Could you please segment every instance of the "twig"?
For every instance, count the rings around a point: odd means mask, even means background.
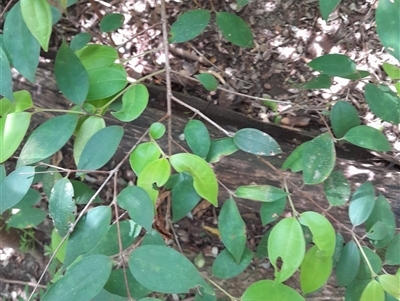
[[[8,9],[11,4],[12,4],[13,0],[10,0],[6,5],[3,10],[0,14],[0,19],[2,18],[5,13]]]
[[[0,278],[0,282],[8,283],[12,284],[25,285],[33,287],[37,287],[41,288],[46,289],[46,286],[42,285],[38,285],[37,283],[21,281],[17,280],[13,280],[2,278]]]

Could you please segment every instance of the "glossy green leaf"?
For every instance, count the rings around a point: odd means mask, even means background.
[[[129,122],[134,120],[140,116],[143,112],[147,106],[149,98],[149,94],[147,89],[145,85],[139,84],[134,85],[125,92],[122,98],[122,109],[117,112],[111,112],[112,115],[121,121],[125,122]]]
[[[206,126],[201,121],[192,119],[187,124],[184,129],[185,140],[194,154],[204,159],[207,155],[209,151],[211,143],[210,135]]]
[[[382,67],[386,73],[389,77],[389,78],[393,80],[400,79],[400,68],[396,66],[386,62],[385,61],[382,65]]]
[[[25,23],[22,17],[20,2],[17,2],[8,13],[4,24],[3,33],[3,39],[4,47],[10,59],[10,62],[19,73],[33,83],[35,80],[35,73],[39,63],[40,45],[31,33]]]
[[[108,256],[98,254],[86,257],[73,265],[66,271],[65,275],[50,287],[41,299],[43,301],[51,301],[55,300],[62,301],[71,301],[69,300],[79,301],[90,300],[98,294],[107,281],[111,272],[112,266],[112,261]]]
[[[87,143],[93,135],[106,126],[104,119],[100,117],[96,116],[88,116],[79,127],[75,133],[75,137],[73,149],[73,154],[76,166],[78,165],[80,160],[81,155],[84,148]]]
[[[248,266],[252,262],[253,254],[251,250],[247,248],[245,248],[242,256],[239,262],[237,262],[230,252],[226,248],[218,255],[213,263],[212,267],[212,271],[213,275],[219,278],[224,279],[229,279],[234,277],[242,273]]]
[[[381,272],[382,266],[382,261],[380,257],[373,251],[370,248],[363,246],[362,249],[364,253],[368,260],[368,264],[367,262],[364,257],[365,256],[361,256],[360,266],[358,270],[358,272],[356,276],[356,279],[371,279],[371,273],[370,266],[374,272],[374,273],[378,274]]]
[[[113,294],[125,297],[128,297],[126,288],[124,272],[122,268],[112,271],[108,280],[104,287],[104,289]],[[148,289],[141,285],[132,275],[129,270],[125,270],[126,274],[130,295],[137,300],[146,296],[152,292]]]
[[[183,255],[174,249],[165,246],[153,245],[145,245],[134,250],[131,254],[129,260],[129,269],[138,282],[150,290],[162,293],[186,293],[191,289],[197,287],[204,287],[206,293],[213,293],[212,288],[208,285],[192,263]]]
[[[135,174],[139,176],[142,171],[147,165],[156,160],[161,156],[161,152],[158,146],[155,142],[145,142],[147,143],[142,143],[137,146],[131,154],[129,159],[130,165]]]
[[[33,1],[29,0],[20,0],[21,10],[22,16],[29,30],[39,43],[42,48],[47,52],[48,50],[48,46],[52,29],[52,15],[50,5],[47,0],[37,0]]]
[[[104,237],[110,227],[111,215],[111,211],[110,207],[104,206],[100,206],[91,209],[80,219],[69,238],[69,240],[66,249],[66,254],[64,262],[64,267],[68,266],[80,255],[90,252]]]
[[[20,154],[17,165],[19,166],[28,165],[42,160],[52,155],[63,147],[72,135],[78,122],[78,116],[74,114],[64,114],[66,115],[57,116],[46,121],[34,130],[23,147]]]
[[[400,1],[396,0],[395,1],[387,0],[380,0],[378,6],[376,10],[375,18],[377,27],[376,29],[380,40],[386,51],[393,55],[400,62],[400,37],[399,33],[400,19]]]
[[[305,254],[305,242],[302,229],[300,224],[295,217],[287,218],[281,220],[272,230],[268,242],[268,252],[270,261],[275,269],[275,281],[280,283],[291,277],[300,266]],[[282,266],[278,268],[278,259],[282,260]]]
[[[1,148],[0,157],[0,163],[2,163],[12,156],[18,148],[24,137],[29,127],[31,118],[31,114],[27,112],[12,112],[14,113],[7,114],[0,119],[0,150]]]
[[[314,78],[313,78],[307,82],[304,83],[300,86],[305,89],[328,89],[331,87],[332,83],[331,79],[328,75],[324,74],[320,74],[320,75]]]
[[[243,301],[279,301],[283,300],[298,301],[305,301],[305,299],[295,290],[290,287],[285,285],[281,283],[277,283],[272,280],[261,280],[254,283],[247,288],[243,294],[240,300]]]
[[[178,172],[187,172],[193,177],[194,185],[193,185],[197,193],[202,197],[208,201],[215,206],[218,206],[218,183],[215,175],[213,170],[204,159],[192,154],[184,153],[179,153],[181,154],[176,154],[170,157],[170,162],[173,168]]]
[[[400,282],[398,277],[394,275],[384,274],[379,276],[379,281],[383,289],[389,294],[393,296],[398,299],[400,299]]]
[[[243,198],[250,199],[254,201],[267,202],[274,202],[285,197],[289,194],[279,188],[273,186],[267,185],[247,185],[245,186],[241,186],[236,189],[234,193],[238,197]]]
[[[369,182],[364,182],[361,186],[357,188],[352,197],[349,207],[349,217],[351,222],[354,226],[358,226],[366,221],[370,215],[374,207],[375,203],[375,193],[373,185]]]
[[[307,64],[314,70],[319,71],[329,76],[343,76],[350,75],[356,72],[356,66],[355,62],[345,55],[339,54],[326,54],[316,58]]]
[[[213,140],[211,141],[209,153],[207,155],[206,161],[212,163],[218,162],[222,157],[230,155],[234,153],[238,150],[238,148],[234,142],[233,138],[229,137]]]
[[[119,126],[110,126],[99,130],[90,138],[83,149],[77,166],[79,170],[95,170],[101,167],[107,163],[113,156],[117,150],[124,133],[123,128]],[[103,147],[105,142],[107,143],[107,147]]]
[[[400,247],[400,233],[397,233],[393,239],[388,246],[388,247],[385,254],[385,264],[390,265],[399,265],[400,263],[400,251],[399,253]]]
[[[332,108],[330,114],[330,118],[333,132],[337,138],[342,138],[350,129],[360,125],[361,121],[358,115],[358,111],[350,104],[344,101],[338,101]]]
[[[7,226],[9,227],[22,229],[35,227],[36,226],[44,221],[47,215],[47,212],[41,209],[29,207],[25,207],[18,211],[17,213],[12,215],[7,221]]]
[[[275,140],[271,136],[256,129],[249,128],[245,128],[240,130],[236,132],[233,138],[235,143],[239,149],[252,154],[260,156],[273,156],[278,154],[282,152],[281,148]]]
[[[316,212],[309,211],[305,212],[300,215],[300,222],[309,228],[312,234],[313,238],[313,243],[319,248],[319,257],[326,257],[331,258],[333,255],[335,250],[336,238],[335,231],[332,225],[327,218]]]
[[[290,169],[294,172],[298,172],[303,170],[303,160],[302,160],[305,147],[309,142],[305,142],[296,148],[283,163],[282,168],[283,170]]]
[[[65,258],[66,248],[68,241],[68,239],[64,240],[64,241],[60,247],[57,246],[59,246],[60,242],[61,244],[62,238],[57,232],[55,228],[53,228],[51,235],[51,248],[54,253],[58,247],[58,251],[57,250],[56,257],[61,263],[63,263]]]
[[[235,45],[242,47],[253,47],[254,44],[252,31],[245,21],[240,17],[234,14],[227,12],[216,12],[216,21],[218,29],[220,30],[225,39],[226,39]]]
[[[112,46],[93,44],[91,44],[77,51],[76,50],[76,54],[81,61],[87,71],[92,69],[108,67],[112,65],[118,58],[118,52]]]
[[[400,123],[400,99],[389,87],[382,85],[378,87],[373,84],[368,84],[364,87],[365,99],[373,113],[378,117],[385,121],[387,121],[396,124]]]
[[[53,221],[54,226],[57,231],[59,235],[63,237],[68,234],[75,219],[75,212],[76,208],[73,200],[74,192],[73,187],[71,183],[67,178],[63,178],[55,183],[50,195],[49,200],[49,213]]]
[[[340,2],[340,0],[319,0],[319,6],[322,17],[325,21],[328,21],[329,15],[333,12]]]
[[[372,300],[377,301],[384,301],[385,299],[385,294],[383,289],[380,283],[373,279],[372,279],[365,288],[361,296],[360,301],[368,301]]]
[[[320,183],[324,181],[328,178],[332,171],[335,165],[336,158],[336,154],[333,140],[329,133],[325,133],[318,136],[307,143],[306,144],[303,151],[302,161],[303,165],[303,179],[305,184],[316,184]]]
[[[95,193],[95,191],[87,185],[87,184],[80,181],[74,180],[70,180],[73,187],[74,193],[74,199],[76,204],[79,205],[86,204],[91,200]],[[101,198],[97,195],[94,200],[93,203],[98,203],[102,202]]]
[[[117,13],[112,13],[104,16],[100,22],[100,31],[105,32],[111,32],[116,30],[122,26],[124,22],[124,15]]]
[[[169,43],[180,43],[188,41],[193,39],[197,37],[207,26],[210,20],[211,15],[209,10],[198,9],[196,10],[191,10],[187,12],[182,14],[177,20],[177,21],[172,24],[170,34]]]
[[[16,169],[5,178],[0,184],[0,215],[8,209],[18,204],[23,198],[27,193],[32,183],[34,176],[35,169],[29,166],[25,166]]]
[[[106,67],[102,67],[88,70],[89,80],[89,91],[87,96],[87,100],[97,100],[109,97],[121,91],[126,86],[127,82],[127,75],[125,70],[123,66],[116,64]]]
[[[148,231],[151,231],[154,217],[154,206],[147,192],[143,188],[136,186],[129,186],[125,188],[118,194],[117,199],[118,205],[122,208],[128,211],[130,218],[136,223],[144,228]]]
[[[367,71],[363,70],[356,70],[355,73],[347,75],[341,76],[343,78],[353,80],[358,80],[366,77],[370,75],[371,74]]]
[[[273,202],[264,202],[261,204],[260,215],[263,226],[276,220],[283,212],[286,206],[287,201],[287,197],[285,196],[278,199]]]
[[[246,226],[241,216],[235,201],[234,199],[230,198],[224,202],[219,215],[218,222],[218,227],[222,242],[230,253],[231,253],[237,264],[239,264],[241,260],[243,253],[245,249],[246,241]]]
[[[325,195],[329,202],[331,206],[341,206],[345,204],[349,200],[351,192],[350,185],[346,178],[341,171],[335,169],[330,175],[324,182],[324,189]]]
[[[54,72],[57,84],[63,94],[72,102],[79,105],[83,104],[85,100],[89,90],[89,80],[88,73],[79,59],[73,51],[64,41],[58,51],[55,59]]]
[[[197,78],[204,87],[205,88],[209,91],[214,91],[217,89],[218,85],[218,83],[216,79],[212,74],[206,73],[202,73],[194,76]]]
[[[151,138],[156,140],[162,138],[165,133],[166,129],[165,125],[161,123],[157,122],[153,123],[152,123],[149,129],[149,134]]]
[[[87,45],[90,41],[92,37],[89,33],[83,32],[78,34],[73,37],[70,43],[70,48],[75,52],[81,49]]]
[[[10,67],[7,56],[3,49],[0,46],[0,95],[2,95],[7,98],[13,101],[14,99],[12,89],[12,77],[10,69]]]
[[[341,253],[340,259],[336,267],[336,276],[338,285],[343,287],[349,285],[355,278],[358,272],[360,264],[360,252],[355,242],[350,240],[344,247]]]
[[[388,233],[388,230],[386,224],[380,221],[378,221],[372,226],[366,234],[367,237],[372,240],[380,240],[386,237]]]
[[[344,139],[351,143],[361,147],[376,151],[391,151],[391,146],[385,135],[376,129],[365,125],[361,125],[351,129],[347,132],[343,138]]]

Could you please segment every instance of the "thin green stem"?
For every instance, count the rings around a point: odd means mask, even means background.
[[[361,245],[354,234],[353,232],[352,235],[352,236],[358,247],[371,273],[371,278],[374,279],[377,275],[374,271],[372,267],[370,262],[369,262],[368,258],[365,253]]]
[[[289,203],[291,207],[293,215],[294,216],[298,216],[298,213],[295,208],[292,200],[291,197],[287,184],[286,180],[287,179],[283,178],[284,190],[288,193],[288,197]]]
[[[31,113],[33,114],[45,112],[50,112],[65,113],[81,115],[88,115],[88,113],[87,112],[77,111],[68,110],[60,109],[47,109],[36,107],[34,107],[34,109],[35,111]]]

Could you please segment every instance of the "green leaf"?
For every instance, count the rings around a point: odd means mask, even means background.
[[[197,78],[204,87],[205,88],[209,91],[214,91],[217,89],[218,85],[218,83],[215,77],[212,75],[208,73],[204,73],[196,75],[195,74],[195,78]]]
[[[145,142],[147,143],[142,143],[137,146],[131,154],[129,158],[130,166],[138,177],[142,171],[147,165],[156,160],[160,157],[161,153],[160,149],[155,142]]]
[[[33,108],[33,104],[32,97],[29,91],[24,90],[20,90],[13,93],[14,99],[15,100],[12,104],[12,105],[14,112],[20,112]],[[5,115],[6,113],[2,112],[2,115]],[[7,113],[12,113],[12,110]]]
[[[272,229],[270,229],[263,235],[257,247],[255,257],[259,259],[267,258],[268,256],[268,240]]]
[[[400,282],[398,277],[394,275],[384,274],[379,276],[379,281],[383,289],[389,294],[393,296],[398,299],[400,299]]]
[[[231,253],[237,264],[239,264],[241,260],[243,253],[245,249],[246,241],[246,226],[241,216],[235,201],[234,199],[230,198],[224,202],[219,215],[218,222],[218,227],[222,242],[230,253]]]
[[[349,207],[349,217],[351,222],[354,226],[358,226],[366,221],[370,215],[374,207],[375,203],[375,194],[373,185],[369,182],[365,182],[355,191],[352,197]]]
[[[104,237],[110,227],[111,215],[111,211],[110,207],[104,206],[100,206],[91,209],[80,219],[69,238],[69,240],[66,249],[66,254],[64,263],[64,267],[68,266],[80,255],[90,252]]]
[[[400,1],[380,0],[378,6],[376,10],[375,18],[377,26],[377,30],[378,36],[381,42],[388,52],[392,55],[400,62],[400,37],[399,33],[400,19]]]
[[[344,240],[343,236],[339,233],[337,233],[336,236],[335,250],[334,254],[332,258],[333,263],[333,267],[337,267],[336,266],[340,259],[341,253],[343,249],[344,244]]]
[[[269,259],[275,270],[275,282],[280,283],[291,277],[300,266],[305,254],[305,242],[302,229],[300,224],[295,217],[287,218],[281,220],[272,230],[268,242],[268,249]],[[282,260],[282,266],[278,269],[278,259]]]
[[[123,136],[124,132],[123,128],[119,126],[110,126],[99,130],[89,139],[82,151],[79,161],[78,165],[78,169],[83,170],[95,170],[101,167],[107,163],[113,156],[117,150],[120,142]],[[107,147],[104,147],[105,140],[107,143]]]
[[[304,83],[300,86],[305,89],[328,89],[331,87],[332,83],[331,79],[328,75],[324,74],[320,74],[320,75],[314,78],[313,78],[307,82]]]
[[[97,100],[109,97],[121,91],[126,86],[127,82],[127,75],[125,70],[123,66],[116,64],[108,67],[102,67],[88,70],[89,80],[89,91],[87,96],[87,100]]]
[[[275,140],[271,136],[256,129],[249,128],[245,128],[240,130],[236,132],[233,138],[235,143],[239,149],[252,154],[260,156],[273,156],[278,154],[282,152],[281,148]]]
[[[276,301],[280,300],[301,301],[305,301],[305,299],[295,290],[290,287],[285,285],[281,283],[277,283],[272,280],[261,280],[254,283],[247,288],[243,294],[240,300],[243,301]]]
[[[238,150],[238,148],[234,142],[233,138],[229,137],[213,140],[211,141],[209,153],[207,155],[206,161],[210,163],[214,163],[219,161],[223,156],[227,156],[234,153]]]
[[[144,228],[148,231],[151,231],[154,217],[154,206],[147,192],[143,188],[136,186],[129,186],[125,188],[118,194],[117,199],[118,205],[123,209],[127,210],[130,217],[134,222],[138,224]]]
[[[19,203],[27,193],[32,183],[34,176],[35,169],[29,166],[25,166],[16,169],[5,178],[0,184],[0,215],[8,209],[11,208]]]
[[[265,202],[274,202],[279,199],[285,198],[289,194],[281,189],[268,185],[248,185],[244,186],[241,186],[236,189],[234,193],[237,197],[249,199],[256,201]]]
[[[245,6],[249,3],[249,0],[236,0],[237,7],[236,11],[239,11]]]
[[[76,54],[81,61],[87,71],[92,69],[108,67],[112,65],[118,58],[118,52],[112,46],[93,44],[91,44],[77,51],[76,50]]]
[[[350,284],[355,278],[358,272],[360,264],[360,252],[355,242],[351,241],[345,245],[343,249],[338,263],[336,267],[336,275],[337,281],[339,286],[344,287]]]
[[[367,258],[368,262],[366,260],[363,255],[361,257],[360,266],[358,270],[358,272],[356,276],[356,279],[371,279],[371,273],[370,266],[376,275],[377,274],[381,272],[382,266],[382,261],[379,256],[373,251],[367,247],[363,246],[362,248],[364,253]]]
[[[380,240],[384,238],[385,238],[388,233],[388,230],[386,224],[380,221],[377,221],[366,234],[367,237],[372,240]]]
[[[42,160],[52,155],[64,146],[72,135],[78,122],[78,116],[74,114],[67,114],[55,117],[48,120],[43,123],[33,131],[21,151],[17,165],[19,166],[28,165]]]
[[[400,251],[399,253],[400,245],[400,233],[396,234],[392,241],[390,243],[386,251],[385,256],[385,264],[390,265],[399,265],[400,263]]]
[[[285,196],[278,199],[273,202],[264,202],[261,204],[260,215],[263,226],[276,220],[283,212],[286,206],[287,200],[286,196]]]
[[[303,151],[302,161],[303,167],[303,179],[305,184],[316,184],[320,183],[324,181],[328,178],[332,171],[335,165],[336,158],[336,154],[333,140],[329,133],[325,133],[318,136],[307,143],[306,144]]]
[[[185,140],[194,154],[204,159],[207,155],[209,151],[211,143],[210,135],[206,126],[201,121],[192,119],[187,124],[184,129]]]
[[[22,17],[20,2],[17,2],[8,13],[4,24],[3,33],[3,39],[4,47],[10,59],[10,62],[13,66],[23,76],[33,83],[35,80],[35,73],[39,63],[40,45],[31,33],[25,23]]]
[[[368,301],[372,300],[377,301],[384,301],[385,299],[385,294],[383,289],[380,283],[373,279],[372,279],[365,288],[361,296],[361,297],[360,301]]]
[[[139,84],[134,85],[125,92],[122,98],[122,109],[117,112],[111,112],[112,115],[121,121],[125,122],[129,122],[134,120],[140,116],[143,112],[147,106],[149,98],[149,94],[147,89],[145,85]]]
[[[33,1],[29,0],[20,0],[21,10],[22,16],[29,30],[39,43],[43,49],[47,52],[48,50],[48,46],[52,29],[52,15],[51,11],[50,6],[47,0],[37,0]]]
[[[65,240],[59,248],[58,247],[62,240],[62,238],[57,232],[55,228],[53,228],[51,235],[51,248],[54,253],[57,248],[58,248],[58,250],[56,254],[56,258],[62,263],[63,263],[65,258],[66,248],[68,241],[68,239]]]
[[[216,21],[218,29],[219,29],[224,37],[229,41],[235,45],[242,47],[253,47],[254,44],[253,39],[253,35],[251,29],[243,19],[236,15],[228,12],[216,12]]]
[[[2,95],[7,98],[13,101],[14,101],[14,99],[12,89],[12,77],[9,64],[8,59],[6,54],[0,46],[0,95]]]
[[[209,10],[198,9],[196,10],[191,10],[187,12],[182,14],[177,20],[177,21],[172,24],[170,34],[169,43],[180,43],[188,41],[193,39],[197,37],[207,26],[210,20],[211,15]]]
[[[129,268],[132,274],[141,285],[153,291],[164,293],[187,293],[190,289],[201,286],[205,288],[205,292],[213,294],[212,288],[206,283],[202,276],[195,267],[185,256],[171,248],[165,246],[153,245],[145,245],[134,250],[131,254],[129,260]]]
[[[346,178],[341,171],[337,170],[332,172],[328,178],[324,182],[324,191],[327,198],[331,206],[341,206],[345,204],[349,200],[351,192],[350,185]]]
[[[35,189],[31,188],[30,187],[28,191],[22,199],[17,205],[13,206],[13,208],[23,209],[26,208],[30,208],[38,203],[39,203],[42,198],[42,195]]]
[[[215,206],[218,206],[218,183],[215,175],[213,170],[204,159],[192,154],[180,153],[181,154],[176,154],[170,157],[170,162],[173,168],[178,172],[187,172],[193,177],[194,185],[193,185],[197,193],[202,197],[208,201]]]
[[[157,245],[166,246],[166,244],[161,234],[154,229],[150,230],[152,231],[146,233],[143,238],[141,245],[141,246],[148,245]]]
[[[70,48],[75,52],[81,49],[87,45],[90,41],[92,37],[89,33],[83,32],[78,34],[73,37],[70,43]]]
[[[365,125],[361,125],[353,128],[348,131],[343,138],[345,140],[355,145],[372,150],[377,151],[391,151],[391,146],[386,137],[386,136],[376,129]]]
[[[363,70],[356,70],[356,72],[352,74],[343,76],[340,76],[343,78],[353,80],[358,80],[366,77],[370,75],[371,74],[367,71]]]
[[[153,123],[152,123],[149,129],[149,134],[151,138],[156,140],[162,138],[165,133],[166,129],[165,125],[161,123],[157,122]]]
[[[73,187],[74,193],[74,199],[76,204],[78,205],[87,204],[95,194],[95,191],[92,189],[86,184],[80,181],[75,180],[71,180],[71,183]],[[98,203],[102,202],[101,198],[97,195],[94,200],[93,203]]]
[[[356,72],[356,66],[355,62],[345,55],[339,54],[326,54],[316,58],[307,64],[314,70],[319,71],[329,76],[340,76],[338,77],[350,75]]]
[[[57,84],[63,94],[72,102],[79,105],[83,104],[85,100],[89,90],[89,80],[88,73],[79,59],[73,51],[64,41],[56,55],[54,69],[55,76]]]
[[[385,62],[382,65],[382,67],[391,80],[395,80],[400,79],[400,68],[389,63]]]
[[[73,187],[71,183],[67,178],[63,178],[55,183],[50,195],[49,200],[49,213],[53,221],[54,226],[60,236],[64,237],[68,234],[71,227],[75,219],[74,213],[76,209],[75,204],[73,200],[74,192]]]
[[[371,278],[367,279],[365,279],[359,280],[361,279],[356,279],[348,285],[346,286],[345,297],[344,301],[360,301],[361,296],[363,291],[369,282],[370,282]]]
[[[72,266],[66,271],[65,275],[50,287],[42,298],[41,301],[51,301],[55,300],[62,301],[68,301],[72,300],[79,301],[90,300],[99,293],[106,282],[111,272],[112,266],[112,260],[108,257],[104,255],[91,255],[81,260]]]
[[[245,248],[242,256],[239,262],[237,262],[230,252],[226,248],[218,255],[213,263],[212,267],[212,271],[213,275],[219,278],[224,279],[229,279],[234,277],[242,273],[248,266],[252,262],[253,254],[251,250],[247,248]]]
[[[290,169],[294,172],[298,172],[303,170],[303,160],[302,160],[305,147],[309,142],[305,142],[296,148],[283,163],[282,168],[283,170]]]
[[[313,238],[313,243],[319,248],[319,257],[326,257],[330,259],[333,255],[335,250],[336,238],[335,231],[332,225],[325,217],[318,213],[312,211],[303,212],[300,216],[300,222],[309,228],[312,234]]]
[[[364,89],[365,99],[373,113],[383,120],[396,124],[400,123],[400,98],[396,94],[391,91],[389,87],[382,85],[378,87],[373,84],[367,84]]]
[[[124,15],[116,13],[112,13],[104,16],[100,22],[100,31],[105,32],[112,32],[112,31],[116,30],[122,26],[124,22]]]
[[[28,207],[26,207],[21,209],[15,214],[11,215],[11,216],[7,221],[7,226],[10,227],[22,229],[35,227],[36,226],[44,221],[47,215],[47,212],[43,210],[36,208]]]
[[[128,297],[127,292],[125,281],[124,270],[121,268],[112,271],[108,280],[104,287],[104,289],[113,294],[125,297]],[[132,275],[127,269],[126,274],[130,295],[137,300],[150,294],[153,291],[151,291],[140,284]]]
[[[338,5],[340,2],[340,0],[319,0],[319,6],[322,17],[325,21],[328,21],[329,16],[335,9]]]
[[[14,112],[9,114],[3,115],[0,119],[0,150],[1,148],[0,157],[0,163],[4,162],[11,157],[18,148],[24,137],[28,129],[30,124],[31,114],[27,112]]]
[[[333,132],[337,138],[342,138],[350,129],[360,125],[361,121],[358,115],[358,111],[350,104],[344,101],[338,101],[332,108],[330,114],[330,118]]]

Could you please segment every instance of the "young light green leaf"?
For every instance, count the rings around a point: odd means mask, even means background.
[[[212,74],[206,73],[200,73],[202,74],[195,75],[195,76],[205,88],[209,91],[214,91],[217,89],[218,85],[218,83],[216,79]]]
[[[111,32],[118,29],[119,28],[123,25],[124,21],[124,15],[117,13],[112,13],[104,16],[100,22],[100,31],[105,32]]]
[[[375,203],[375,194],[373,185],[369,182],[365,182],[355,191],[352,197],[349,207],[349,217],[351,222],[354,226],[358,226],[366,221],[370,215],[374,207]]]
[[[53,221],[54,226],[57,231],[59,235],[63,237],[67,235],[72,225],[75,220],[75,215],[74,215],[76,208],[75,204],[73,200],[74,192],[73,187],[71,183],[68,178],[63,178],[55,183],[50,195],[49,200],[49,213]]]
[[[324,74],[320,74],[320,75],[302,84],[301,87],[305,89],[328,89],[331,87],[332,83],[331,79],[328,75]]]
[[[109,277],[112,267],[112,261],[108,256],[98,254],[85,257],[73,265],[66,271],[65,275],[50,287],[42,298],[41,301],[51,301],[55,300],[62,301],[69,301],[73,299],[77,301],[90,300],[99,293]]]
[[[273,156],[278,154],[282,152],[281,148],[275,140],[271,136],[256,129],[249,128],[245,128],[240,130],[236,132],[233,138],[235,143],[239,149],[252,154],[260,156]]]
[[[395,80],[400,79],[400,68],[389,63],[385,62],[382,65],[382,67],[386,73],[389,77],[390,79]]]
[[[302,229],[300,224],[295,217],[287,218],[280,221],[272,230],[268,240],[268,252],[271,263],[275,269],[275,282],[280,283],[291,277],[300,266],[305,254],[305,242]],[[277,264],[279,258],[282,260],[282,266],[279,268]]]
[[[399,265],[400,263],[400,252],[398,252],[400,248],[400,233],[399,233],[395,235],[395,236],[388,246],[388,247],[385,254],[385,264],[390,265]]]
[[[180,153],[181,154],[176,154],[170,157],[170,162],[173,168],[178,172],[187,172],[193,177],[194,185],[193,185],[197,193],[202,197],[208,201],[215,206],[218,206],[218,183],[215,175],[213,170],[204,159],[192,154]]]
[[[219,161],[223,156],[227,156],[234,153],[238,150],[238,148],[234,142],[233,138],[229,137],[213,140],[211,141],[209,153],[207,155],[206,161],[210,163],[214,163]]]
[[[360,125],[361,121],[358,115],[358,111],[350,104],[344,101],[338,101],[332,108],[330,114],[330,118],[333,132],[337,138],[342,138],[350,129]]]
[[[204,288],[206,293],[213,294],[213,290],[205,281],[202,276],[195,267],[185,256],[171,248],[165,246],[155,245],[145,245],[134,250],[131,254],[129,260],[129,268],[132,274],[139,283],[145,287],[153,291],[170,294],[175,293],[186,293],[191,289],[199,286]]]
[[[57,248],[58,248],[58,250],[55,256],[61,263],[63,263],[65,258],[66,248],[68,240],[69,239],[64,240],[64,241],[60,247],[58,247],[62,240],[62,238],[57,232],[55,228],[53,228],[51,235],[51,249],[54,253]]]
[[[341,253],[340,259],[337,265],[336,270],[336,276],[339,286],[343,287],[349,285],[355,278],[357,274],[360,264],[360,252],[355,242],[350,240],[344,247]]]
[[[237,197],[249,199],[256,201],[265,202],[272,202],[285,197],[289,194],[281,189],[268,185],[248,185],[246,186],[241,186],[236,189],[234,193]]]
[[[240,300],[243,301],[275,301],[279,300],[302,301],[306,300],[295,290],[290,287],[285,285],[281,283],[277,283],[272,280],[261,280],[254,283],[247,288],[243,294]]]
[[[184,129],[185,140],[194,154],[204,159],[207,155],[209,151],[211,143],[210,135],[206,126],[201,121],[192,119],[187,124]]]
[[[143,188],[136,186],[129,186],[125,188],[118,194],[117,199],[118,205],[123,209],[127,210],[130,217],[133,221],[144,228],[148,231],[151,231],[154,217],[154,213],[155,209],[153,204],[147,192]]]
[[[196,10],[191,10],[187,12],[182,14],[177,20],[177,21],[172,24],[170,34],[169,43],[180,43],[188,41],[193,39],[197,37],[207,26],[210,20],[211,15],[209,10],[198,9]]]
[[[371,277],[368,279],[356,279],[346,286],[345,293],[345,300],[354,300],[359,301],[362,293],[365,288],[370,281]],[[390,300],[385,300],[388,301]]]
[[[152,123],[149,129],[149,134],[151,138],[156,140],[162,138],[165,133],[166,129],[165,125],[161,123],[157,122],[153,123]]]
[[[12,77],[10,69],[10,67],[7,56],[1,46],[0,48],[0,80],[0,95],[2,95],[7,98],[13,101],[14,101],[14,98],[12,90]]]
[[[376,151],[391,151],[391,146],[385,135],[376,129],[365,125],[361,125],[351,129],[347,132],[343,138],[349,142],[358,146]]]
[[[385,299],[385,294],[381,284],[374,279],[372,279],[365,288],[361,296],[360,301],[368,301],[372,300],[377,301],[384,301]]]
[[[32,108],[33,104],[32,97],[29,91],[25,90],[21,90],[13,93],[14,98],[15,102],[13,103],[14,107],[14,112],[21,112]],[[3,116],[6,113],[2,113]],[[8,112],[11,113],[11,112],[12,111]]]
[[[389,294],[395,297],[396,299],[400,299],[400,282],[398,277],[394,275],[384,274],[379,276],[379,281],[383,289]]]
[[[70,48],[75,52],[81,49],[87,45],[90,41],[92,37],[89,33],[83,32],[78,34],[73,37],[70,43]]]
[[[378,87],[373,84],[368,84],[364,87],[365,99],[373,113],[379,117],[383,120],[396,124],[400,123],[400,98],[388,87],[384,85],[381,85]]]
[[[224,37],[225,38],[232,43],[240,47],[253,47],[254,44],[253,39],[253,35],[251,29],[243,19],[236,15],[228,12],[216,12],[216,21],[218,29],[219,29]]]
[[[340,0],[319,0],[319,6],[322,17],[325,21],[328,21],[329,16],[335,9],[340,2]]]
[[[118,58],[118,54],[117,50],[110,46],[94,44],[91,44],[77,51],[76,50],[76,54],[81,61],[87,71],[92,69],[108,67],[112,65]]]
[[[380,0],[378,6],[376,10],[375,18],[377,26],[377,31],[379,38],[381,42],[388,52],[394,56],[400,62],[400,36],[398,33],[398,29],[400,25],[400,1]]]
[[[130,166],[135,173],[138,177],[142,171],[147,165],[156,160],[161,156],[161,152],[158,146],[155,142],[145,142],[147,143],[142,143],[137,146],[131,154],[129,158]]]
[[[21,13],[21,7],[20,2],[17,2],[8,13],[4,24],[3,33],[3,39],[4,47],[9,56],[11,63],[15,69],[32,83],[35,81],[35,73],[39,63],[40,45],[31,33],[23,20]]]
[[[349,200],[351,192],[350,186],[347,180],[341,171],[337,170],[332,172],[328,178],[324,182],[324,190],[325,194],[331,206],[340,206],[345,204]]]
[[[83,104],[85,100],[89,90],[89,80],[88,73],[79,59],[67,44],[64,40],[61,46],[57,53],[55,61],[54,70],[56,81],[58,86],[63,94],[72,102],[79,105]]]
[[[31,228],[36,226],[44,221],[47,215],[47,212],[41,209],[29,207],[25,207],[21,209],[15,214],[11,215],[11,216],[7,221],[7,226],[9,227],[21,229]]]
[[[248,267],[252,260],[253,254],[251,250],[247,248],[245,248],[242,256],[239,262],[237,262],[230,252],[226,248],[218,255],[213,263],[212,267],[212,271],[213,275],[219,278],[224,279],[229,279],[234,277],[240,274]]]
[[[264,202],[261,204],[260,215],[263,226],[276,220],[283,212],[286,206],[287,200],[286,196],[285,196],[278,199],[273,202]]]
[[[245,249],[246,241],[246,226],[241,216],[235,201],[234,199],[230,198],[224,202],[219,215],[218,222],[218,227],[222,242],[228,250],[231,253],[237,264],[239,264],[241,260],[243,253]]]
[[[317,71],[323,72],[325,74],[329,76],[340,76],[338,77],[350,75],[356,72],[356,66],[355,62],[345,55],[339,54],[326,54],[316,58],[308,63],[308,66]]]
[[[117,112],[111,112],[112,115],[121,121],[125,122],[129,122],[134,120],[140,116],[143,112],[147,106],[149,98],[149,94],[147,89],[145,85],[139,84],[134,85],[125,92],[122,98],[122,109]]]
[[[110,160],[115,153],[123,136],[124,132],[123,128],[119,126],[110,126],[99,130],[89,139],[82,151],[79,161],[78,165],[78,169],[83,170],[95,170],[102,167],[104,165]],[[107,147],[103,147],[105,142],[107,142]]]
[[[302,162],[303,166],[303,179],[305,184],[317,184],[322,182],[326,180],[331,173],[335,165],[336,158],[336,154],[333,140],[329,133],[324,133],[326,134],[322,134],[308,142],[305,146],[303,152]]]
[[[22,16],[29,30],[39,43],[43,49],[47,52],[48,50],[48,46],[52,29],[52,15],[50,5],[47,0],[37,0],[33,1],[29,0],[20,0]]]

